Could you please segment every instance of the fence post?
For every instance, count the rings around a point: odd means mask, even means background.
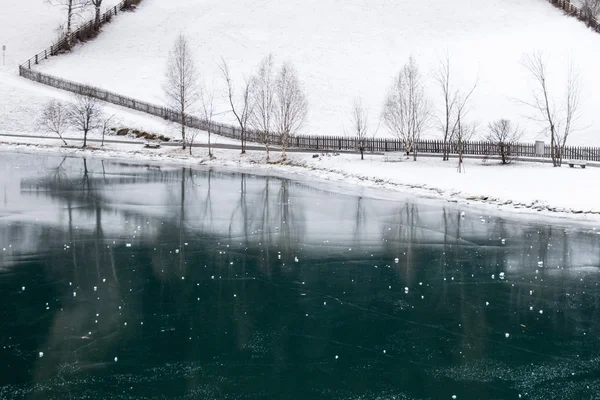
[[[37,66],[38,62],[38,56],[36,53],[35,58],[35,63]]]

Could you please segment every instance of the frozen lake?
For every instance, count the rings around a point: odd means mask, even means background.
[[[600,394],[600,229],[482,213],[466,206],[412,199],[383,200],[327,191],[323,185],[241,173],[0,152],[0,399],[595,399]]]

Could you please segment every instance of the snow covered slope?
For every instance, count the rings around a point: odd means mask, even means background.
[[[0,46],[6,45],[5,65],[3,67],[0,58],[0,133],[40,134],[37,121],[46,102],[51,99],[69,100],[71,94],[28,81],[18,76],[18,65],[49,46],[57,39],[57,28],[63,21],[64,13],[60,8],[51,6],[42,0],[8,0],[8,4],[3,4],[0,13]],[[115,115],[113,121],[115,126],[124,126],[143,129],[166,135],[174,135],[178,132],[174,126],[166,124],[162,119],[118,107],[110,106],[106,110],[108,115]],[[121,0],[104,0],[102,5],[106,8],[118,4]],[[75,25],[91,17],[91,13],[76,20]]]
[[[573,136],[572,143],[600,145],[600,136],[594,133],[600,123],[594,105],[600,103],[600,91],[594,89],[600,82],[596,71],[600,54],[600,35],[589,30],[580,22],[567,16],[544,0],[455,0],[451,1],[377,0],[168,0],[145,0],[136,12],[111,24],[100,37],[70,54],[43,64],[40,69],[45,72],[94,85],[156,103],[164,103],[162,84],[167,56],[175,38],[180,32],[187,35],[193,46],[198,66],[206,82],[222,87],[217,65],[222,56],[237,76],[250,75],[263,57],[272,52],[278,62],[288,60],[294,63],[305,83],[310,103],[310,121],[303,133],[343,135],[353,97],[362,96],[369,107],[373,132],[379,122],[382,103],[391,80],[411,54],[416,57],[424,73],[428,75],[428,91],[439,109],[441,99],[431,75],[446,50],[450,54],[457,84],[465,88],[477,80],[478,84],[470,116],[484,127],[489,121],[499,118],[514,119],[527,127],[527,139],[532,140],[540,136],[540,128],[526,119],[529,110],[514,98],[528,100],[530,81],[520,63],[524,55],[536,51],[543,51],[548,57],[549,80],[553,88],[562,89],[567,61],[571,57],[581,71],[585,84],[586,107],[580,125],[586,129]],[[226,103],[221,99],[220,110],[227,111]],[[224,113],[220,118],[228,123],[231,117]],[[387,135],[382,123],[378,135]]]

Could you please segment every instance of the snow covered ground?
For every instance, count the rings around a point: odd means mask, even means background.
[[[214,151],[216,159],[209,161],[206,148],[194,149],[194,157],[178,148],[166,147],[155,150],[142,149],[142,145],[108,144],[103,148],[93,143],[94,148],[86,150],[61,147],[59,140],[45,140],[41,146],[39,140],[0,137],[1,149],[31,152],[59,152],[72,155],[207,166],[240,170],[255,173],[275,174],[305,181],[325,183],[329,189],[337,186],[340,191],[357,194],[365,190],[378,189],[377,197],[411,194],[423,197],[477,205],[487,209],[500,209],[541,216],[556,216],[595,222],[600,221],[600,205],[597,200],[598,190],[591,184],[600,180],[600,168],[555,168],[545,163],[518,162],[507,166],[500,165],[495,161],[483,161],[469,158],[465,162],[466,173],[457,173],[455,159],[445,163],[438,158],[421,157],[418,161],[384,162],[382,156],[368,155],[363,162],[357,154],[321,154],[315,158],[313,153],[289,153],[288,163],[265,163],[263,151],[250,151],[242,157],[237,150],[218,149]],[[271,160],[278,161],[280,156],[275,152]],[[370,191],[364,195],[374,196],[374,192]]]
[[[460,0],[443,2],[350,0],[342,3],[336,0],[266,0],[250,2],[246,0],[217,1],[211,0],[144,0],[138,10],[112,23],[99,38],[69,54],[43,64],[40,69],[45,72],[97,86],[159,104],[164,104],[162,85],[167,56],[176,35],[181,32],[187,35],[193,47],[197,63],[205,81],[223,93],[217,64],[223,56],[237,77],[250,75],[264,56],[272,52],[278,62],[290,60],[296,67],[305,83],[310,103],[310,122],[303,132],[313,134],[343,135],[353,97],[362,96],[371,113],[372,132],[378,127],[382,103],[391,80],[412,53],[428,77],[428,91],[439,110],[441,97],[430,76],[446,50],[451,56],[457,85],[465,88],[477,80],[478,84],[470,116],[484,127],[492,120],[506,118],[518,121],[527,131],[526,141],[540,138],[540,127],[526,118],[530,110],[514,99],[528,100],[530,81],[520,63],[525,54],[542,50],[548,57],[549,82],[553,90],[562,91],[568,58],[572,58],[581,72],[585,85],[585,105],[579,127],[585,128],[571,139],[573,144],[600,145],[600,136],[595,133],[600,121],[594,107],[600,100],[600,92],[591,89],[598,81],[596,69],[600,56],[600,37],[574,18],[567,17],[545,0]],[[231,122],[225,102],[220,100],[221,120]],[[388,135],[382,123],[377,135]]]

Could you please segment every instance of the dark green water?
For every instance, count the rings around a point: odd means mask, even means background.
[[[487,214],[469,208],[421,200],[380,200],[326,191],[304,183],[250,175],[47,156],[1,153],[0,164],[0,399],[453,399],[600,399],[600,237],[594,229]]]

